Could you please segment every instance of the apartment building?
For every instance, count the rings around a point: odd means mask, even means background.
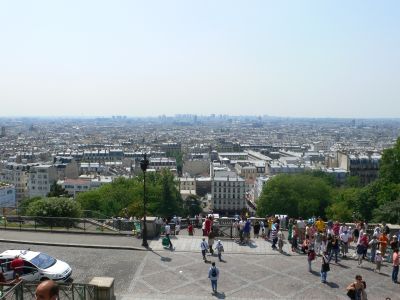
[[[0,173],[0,181],[11,184],[15,187],[15,195],[16,201],[20,201],[28,196],[28,175],[27,173],[31,165],[27,164],[20,164],[11,162],[6,164],[5,168],[2,169]]]
[[[28,176],[29,176],[28,181],[28,185],[29,197],[46,197],[50,191],[50,187],[57,179],[57,172],[56,168],[52,165],[38,165],[36,166],[32,166],[29,171]]]
[[[236,176],[229,176],[225,177],[213,177],[211,187],[211,201],[210,208],[215,212],[222,214],[226,214],[231,215],[239,212],[243,209],[247,207],[246,202],[245,192],[246,186],[245,181],[243,178]]]
[[[158,171],[165,168],[169,169],[173,171],[175,170],[176,172],[176,159],[172,158],[167,158],[163,157],[165,158],[150,158],[149,161],[149,169],[153,169],[157,171]]]

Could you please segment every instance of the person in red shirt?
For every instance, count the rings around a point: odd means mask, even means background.
[[[189,222],[188,229],[188,234],[191,236],[193,236],[194,232],[194,228],[192,224],[190,223]]]
[[[22,275],[23,271],[24,263],[23,259],[21,258],[17,255],[12,261],[10,265],[11,269],[14,270],[14,278],[16,274],[21,275]]]
[[[205,221],[205,233],[208,237],[208,235],[211,231],[212,223],[212,218],[210,215]]]

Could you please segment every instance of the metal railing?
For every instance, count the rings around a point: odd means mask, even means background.
[[[65,232],[80,233],[84,232],[91,233],[122,233],[122,231],[131,231],[133,226],[121,226],[121,224],[125,224],[126,221],[122,221],[115,219],[106,219],[76,218],[50,217],[20,216],[8,216],[0,216],[0,229],[18,230],[22,231],[26,230],[31,231],[38,231]]]
[[[58,299],[63,300],[94,300],[98,299],[98,287],[94,285],[78,283],[74,283],[70,284],[59,284],[59,295]],[[2,300],[28,300],[35,299],[35,291],[38,284],[32,283],[28,283],[21,281],[15,285],[10,287],[4,291],[0,298]]]

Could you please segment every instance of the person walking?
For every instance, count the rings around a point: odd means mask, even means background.
[[[224,252],[224,248],[222,243],[221,240],[218,240],[216,244],[215,249],[216,249],[219,260],[220,261],[222,261],[222,252]]]
[[[382,259],[381,251],[379,250],[377,250],[374,258],[375,260],[376,267],[374,271],[375,272],[380,273],[381,266],[383,258]]]
[[[206,253],[208,249],[208,245],[206,240],[204,239],[206,238],[202,238],[202,241],[200,245],[201,250],[203,259],[206,263],[207,262]]]
[[[277,234],[279,229],[279,225],[277,220],[276,219],[272,226],[271,236],[272,242],[272,249],[276,250],[274,249],[278,248],[276,246],[278,239],[278,238]]]
[[[346,288],[348,297],[353,300],[367,300],[367,295],[365,290],[366,288],[366,282],[362,280],[362,276],[360,275],[356,275],[355,277],[356,281],[352,283]]]
[[[259,221],[256,221],[256,222],[253,228],[254,234],[254,238],[257,238],[258,239],[261,226],[260,225]]]
[[[320,270],[321,281],[322,283],[326,283],[327,281],[327,273],[330,271],[329,260],[326,252],[324,252],[321,258],[321,272]]]
[[[399,249],[397,248],[393,251],[392,262],[393,267],[392,274],[392,282],[394,283],[398,283],[398,279],[399,265],[399,255],[398,253]]]
[[[209,270],[208,275],[209,280],[210,278],[211,284],[211,285],[213,293],[217,293],[217,284],[219,277],[219,270],[216,266],[215,262],[212,262],[212,265]]]

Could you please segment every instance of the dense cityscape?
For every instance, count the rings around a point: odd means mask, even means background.
[[[358,176],[364,186],[377,178],[382,150],[393,147],[399,134],[400,124],[399,119],[311,119],[277,118],[265,116],[242,116],[212,115],[208,116],[178,115],[173,117],[133,118],[118,116],[107,118],[57,118],[4,118],[0,120],[1,129],[0,150],[0,179],[3,183],[0,201],[2,208],[16,208],[23,198],[46,197],[54,180],[65,189],[71,197],[75,197],[78,193],[99,187],[121,176],[131,178],[141,173],[139,162],[145,152],[150,160],[149,171],[156,171],[165,168],[174,173],[179,183],[179,189],[183,198],[191,194],[200,196],[207,209],[228,216],[233,216],[245,209],[253,213],[264,184],[275,174],[293,174],[316,170],[334,175],[337,181],[344,183],[346,176]],[[237,182],[238,188],[227,193],[216,188],[233,179]]]

